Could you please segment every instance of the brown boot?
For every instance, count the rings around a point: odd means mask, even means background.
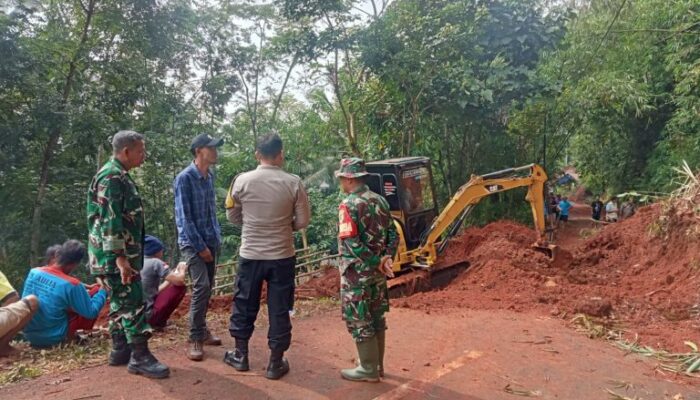
[[[199,361],[203,360],[204,355],[203,348],[203,342],[201,341],[192,341],[188,350],[187,355],[188,358],[193,361]]]
[[[218,337],[214,335],[209,331],[207,329],[207,336],[204,340],[203,343],[204,345],[213,346],[218,346],[222,345],[222,340]]]

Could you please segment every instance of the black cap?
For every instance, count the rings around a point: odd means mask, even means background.
[[[191,145],[190,150],[194,151],[196,148],[207,147],[217,147],[221,146],[225,141],[221,138],[215,138],[210,135],[206,133],[202,133],[193,139]]]

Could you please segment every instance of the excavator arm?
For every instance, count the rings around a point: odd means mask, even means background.
[[[547,177],[546,173],[539,165],[531,164],[526,166],[503,170],[479,176],[474,176],[456,192],[448,204],[433,222],[420,246],[412,251],[409,257],[416,264],[429,267],[435,263],[439,254],[439,245],[444,234],[450,227],[456,232],[468,210],[489,195],[521,187],[528,187],[526,199],[530,203],[537,236],[536,246],[545,250],[553,248],[547,245],[545,238],[545,210],[544,187]],[[549,255],[553,255],[550,250]]]

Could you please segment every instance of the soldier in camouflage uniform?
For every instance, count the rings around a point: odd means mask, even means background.
[[[109,365],[128,365],[129,372],[153,378],[164,378],[170,375],[168,367],[160,363],[149,351],[147,342],[152,330],[145,319],[145,306],[139,272],[143,265],[144,213],[142,201],[136,186],[128,171],[141,165],[145,158],[145,144],[143,135],[132,131],[119,131],[112,140],[113,156],[98,172],[90,184],[87,199],[87,215],[89,235],[88,253],[91,273],[101,279],[111,293],[110,310],[110,332],[112,336],[112,351],[109,357]]]
[[[377,382],[383,374],[383,362],[386,324],[384,315],[389,309],[388,294],[386,278],[394,275],[391,271],[391,260],[396,249],[398,238],[387,201],[381,196],[373,192],[365,185],[364,178],[367,174],[363,160],[358,158],[342,159],[340,169],[334,174],[339,178],[342,190],[348,195],[339,206],[339,241],[342,311],[343,319],[357,346],[359,357],[359,365],[355,368],[341,370],[341,376],[347,380]]]

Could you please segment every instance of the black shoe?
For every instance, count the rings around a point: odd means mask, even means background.
[[[273,359],[272,356],[270,362],[268,365],[266,372],[266,378],[273,380],[276,380],[287,374],[289,371],[289,364],[286,358],[281,357],[278,359]]]
[[[238,371],[244,372],[245,371],[249,371],[249,360],[247,355],[241,353],[238,349],[233,349],[235,350],[225,352],[223,362],[231,366]]]
[[[152,355],[147,346],[147,342],[141,343],[133,343],[131,357],[127,367],[129,372],[133,374],[140,374],[149,378],[160,379],[167,378],[170,372],[169,368],[165,365],[161,363]]]
[[[108,362],[109,366],[119,366],[128,364],[131,356],[131,348],[127,341],[126,336],[123,334],[117,333],[112,335],[112,349],[109,355]]]

